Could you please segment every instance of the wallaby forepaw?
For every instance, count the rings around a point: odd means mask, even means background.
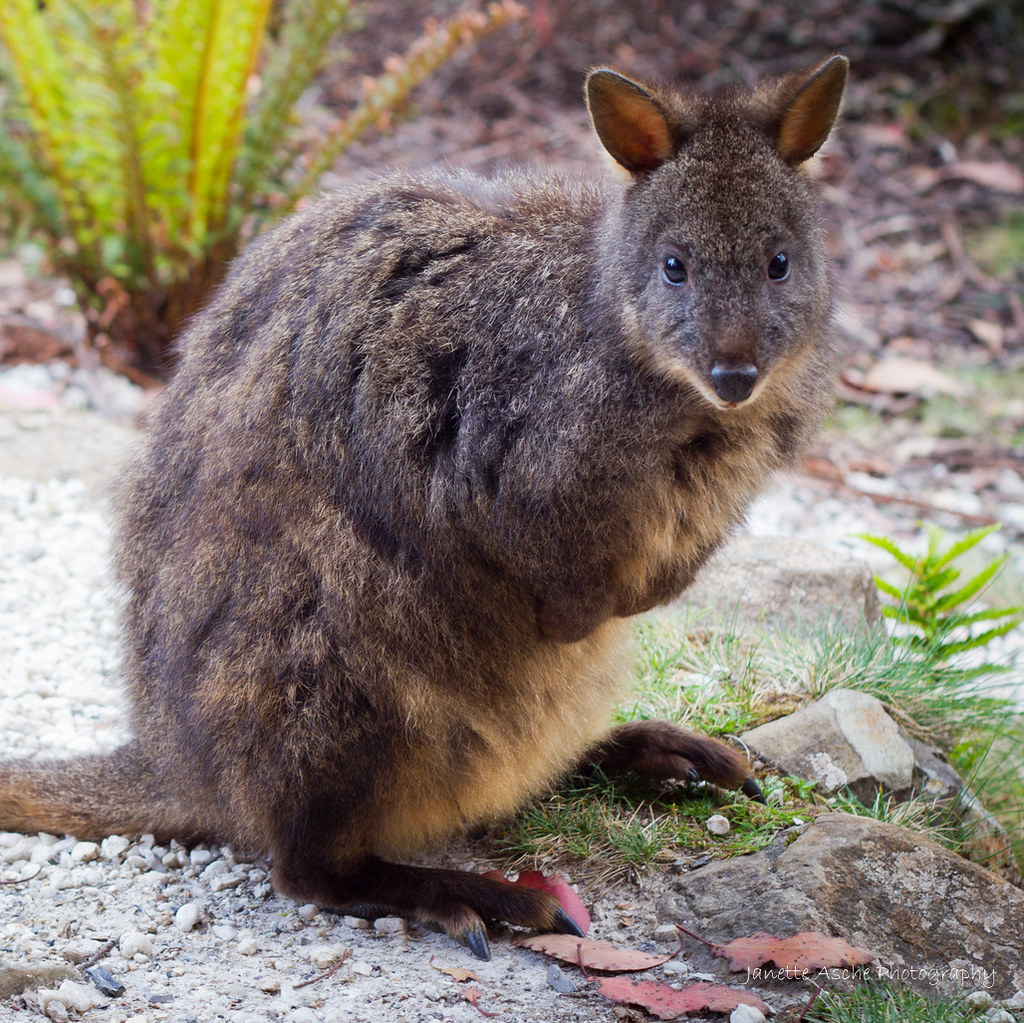
[[[674,779],[692,781],[704,780],[726,788],[740,789],[751,798],[764,802],[764,797],[756,781],[749,776],[749,768],[745,758],[720,740],[690,732],[671,722],[660,720],[648,720],[627,723],[616,727],[595,751],[593,760],[596,765],[611,773],[630,771],[650,780]]]

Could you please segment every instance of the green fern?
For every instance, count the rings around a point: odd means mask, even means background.
[[[321,67],[333,38],[352,23],[349,0],[151,0],[144,5],[132,0],[47,0],[6,0],[0,7],[0,75],[9,85],[0,104],[0,198],[19,227],[43,239],[56,270],[66,274],[86,312],[90,338],[108,360],[155,375],[166,373],[168,345],[181,322],[202,302],[245,237],[316,188],[319,176],[346,146],[369,130],[386,128],[407,103],[411,90],[461,47],[525,12],[512,0],[492,4],[485,13],[467,10],[441,25],[431,25],[404,56],[391,58],[383,75],[367,84],[363,101],[309,152],[303,152],[294,130],[293,107]]]
[[[876,575],[876,585],[889,602],[883,604],[883,614],[915,630],[899,640],[928,653],[937,664],[961,653],[983,647],[1019,626],[1024,620],[1024,607],[975,608],[975,601],[1003,568],[1008,555],[998,557],[989,562],[975,575],[964,582],[960,582],[962,571],[954,563],[999,527],[994,525],[969,531],[959,540],[942,549],[945,532],[929,525],[926,553],[917,557],[900,549],[891,539],[868,534],[859,534],[861,538],[886,551],[911,575],[903,590]],[[978,632],[973,626],[987,622],[999,623]]]

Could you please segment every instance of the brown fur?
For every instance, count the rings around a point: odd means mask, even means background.
[[[220,839],[271,853],[280,890],[334,907],[365,901],[437,922],[485,955],[484,919],[572,929],[550,897],[470,875],[387,863],[469,824],[497,818],[588,757],[610,769],[742,784],[744,762],[724,745],[659,721],[605,731],[624,671],[624,620],[680,593],[776,469],[791,462],[830,404],[829,285],[815,202],[798,166],[828,135],[846,76],[839,57],[817,70],[721,98],[650,89],[601,70],[589,77],[589,102],[600,138],[632,175],[626,185],[589,185],[515,176],[489,181],[461,173],[396,176],[318,200],[251,247],[181,343],[181,366],[121,487],[116,568],[128,593],[126,674],[135,739],[115,754],[63,763],[0,765],[0,827],[97,835],[122,831]],[[668,253],[686,263],[686,284],[668,284],[661,271]],[[770,281],[765,268],[780,250],[790,257],[790,279]],[[740,374],[757,376],[753,395],[724,400]]]

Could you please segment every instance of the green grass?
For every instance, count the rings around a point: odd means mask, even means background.
[[[804,1018],[809,1023],[967,1023],[978,1020],[982,1017],[977,1010],[970,1008],[962,997],[949,997],[938,995],[922,995],[908,989],[896,988],[886,983],[865,984],[849,993],[825,992],[818,997]]]

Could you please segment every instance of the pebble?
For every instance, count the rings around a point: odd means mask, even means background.
[[[388,934],[405,933],[408,931],[408,924],[404,918],[391,916],[377,918],[374,922],[374,929],[379,932]]]
[[[277,978],[270,975],[259,980],[258,985],[259,989],[265,993],[270,994],[278,994],[281,989],[281,981]]]
[[[729,1017],[729,1023],[765,1023],[766,1017],[760,1010],[752,1006],[746,1005],[738,1005],[731,1013]]]
[[[140,931],[130,931],[122,935],[119,944],[121,954],[127,959],[131,959],[136,955],[151,956],[153,949],[153,943],[150,936]]]
[[[986,1010],[994,1006],[995,1000],[989,992],[978,989],[967,994],[964,1000],[967,1007],[977,1011]]]
[[[576,991],[576,986],[570,978],[566,976],[560,968],[554,964],[548,966],[547,979],[548,985],[556,991],[563,994]]]
[[[319,912],[319,907],[314,904],[306,904],[299,907],[298,912],[299,917],[305,921],[310,921],[316,917]],[[250,880],[252,880],[252,876],[250,873]]]
[[[680,932],[674,924],[664,924],[656,927],[653,933],[653,940],[660,942],[669,942],[673,943],[678,942]]]
[[[289,1023],[319,1023],[319,1017],[313,1010],[307,1007],[299,1007],[291,1012],[286,1018]]]
[[[250,956],[256,954],[259,950],[259,945],[253,936],[247,936],[240,939],[237,946],[238,952],[243,955]]]
[[[343,916],[343,923],[350,928],[360,930],[366,930],[370,928],[370,922],[366,919],[354,916]]]
[[[84,863],[91,862],[99,858],[101,854],[101,848],[96,842],[79,842],[73,846],[70,852],[71,860],[76,863]]]
[[[347,950],[341,946],[317,946],[312,949],[310,953],[310,957],[314,966],[321,970],[327,969],[335,964]]]
[[[175,913],[174,919],[176,928],[184,932],[188,932],[195,928],[201,917],[201,908],[196,902],[189,902],[181,906]]]
[[[708,832],[718,836],[723,836],[729,833],[731,829],[731,825],[728,819],[722,815],[716,814],[709,817],[706,821],[706,828]]]
[[[207,866],[212,862],[214,855],[212,851],[204,847],[195,847],[189,854],[189,860],[192,866],[203,868]]]

